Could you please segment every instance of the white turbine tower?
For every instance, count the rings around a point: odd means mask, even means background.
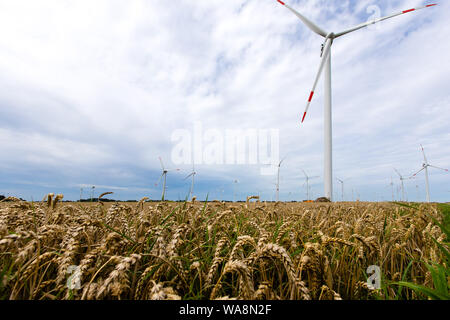
[[[428,202],[430,202],[430,194],[429,181],[428,168],[430,167],[434,168],[448,172],[448,171],[449,170],[434,166],[429,164],[425,154],[423,146],[421,145],[422,152],[424,157],[424,161],[422,169],[420,170],[411,177],[411,178],[417,176],[417,174],[424,170],[425,170],[426,187],[427,201]]]
[[[159,157],[162,169],[162,173],[160,177],[156,183],[155,184],[157,187],[160,182],[162,178],[163,180],[162,197],[162,201],[165,201],[166,182],[167,173],[171,171],[180,171],[180,169],[167,169],[165,168],[161,157]]]
[[[310,193],[309,180],[317,178],[319,178],[319,176],[314,176],[312,177],[308,176],[306,172],[302,169],[303,172],[305,176],[306,182],[307,195],[307,199],[305,200],[310,200]]]
[[[322,46],[320,66],[308,99],[307,105],[302,120],[302,124],[304,121],[308,110],[316,89],[317,84],[325,66],[325,95],[324,122],[324,190],[325,196],[333,202],[332,177],[332,105],[331,82],[331,47],[334,40],[342,36],[368,26],[400,15],[436,5],[437,4],[431,4],[393,14],[387,17],[379,18],[373,20],[356,26],[337,33],[327,32],[286,4],[280,0],[276,0],[281,4],[290,10],[309,28],[314,32],[325,38],[324,42]]]
[[[197,174],[195,170],[194,164],[193,162],[192,171],[184,180],[189,179],[187,178],[192,177],[192,179],[190,191],[190,198],[193,199],[194,182],[195,175]]]

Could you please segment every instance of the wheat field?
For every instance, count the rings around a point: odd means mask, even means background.
[[[415,207],[390,203],[287,203],[159,202],[146,202],[146,197],[137,203],[61,203],[62,195],[55,197],[51,194],[40,202],[13,201],[0,203],[0,299],[91,300],[111,299],[132,300],[288,300],[425,299],[415,291],[395,284],[401,280],[433,288],[433,275],[425,264],[445,264],[445,258],[439,246],[447,241],[445,234],[432,220],[443,221],[443,215],[435,204],[422,204]],[[382,288],[372,289],[367,286],[367,268],[372,265],[380,266],[382,274]]]

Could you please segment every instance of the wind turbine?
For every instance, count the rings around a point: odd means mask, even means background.
[[[309,181],[310,179],[319,178],[319,176],[317,176],[309,177],[305,171],[305,170],[302,169],[303,172],[305,176],[306,180],[307,194],[307,199],[305,200],[310,200],[310,196],[309,192],[310,190],[309,185]]]
[[[392,174],[391,176],[391,180],[390,184],[392,191],[392,202],[393,202],[395,201],[394,196],[395,198],[394,193],[394,184]]]
[[[279,192],[280,188],[279,190],[280,180],[280,170],[282,162],[286,159],[284,158],[279,162],[278,167],[277,177],[276,192],[276,200],[278,203],[279,199]]]
[[[325,195],[329,200],[333,201],[332,176],[332,110],[331,73],[331,47],[335,39],[347,34],[387,19],[428,7],[434,6],[437,4],[431,4],[420,7],[407,10],[385,17],[376,19],[336,33],[332,32],[328,32],[323,29],[280,0],[276,0],[281,4],[287,8],[292,12],[310,29],[317,34],[325,38],[321,52],[321,63],[311,91],[309,95],[305,111],[303,115],[302,124],[306,117],[308,110],[316,89],[316,87],[325,66],[325,83],[324,116],[324,191]]]
[[[421,145],[422,152],[424,157],[424,161],[422,169],[420,170],[411,177],[411,178],[417,176],[417,174],[424,170],[425,170],[426,186],[427,198],[427,202],[430,202],[430,198],[429,181],[428,168],[430,167],[434,168],[448,172],[449,170],[434,166],[429,164],[425,154],[423,146]]]
[[[419,186],[420,185],[416,184],[417,197],[417,201],[420,202],[420,195]]]
[[[233,202],[236,202],[236,187],[239,182],[236,178],[233,182]]]
[[[224,200],[225,185],[223,185],[214,189],[214,193],[219,195],[219,200]]]
[[[394,184],[393,179],[391,174],[391,182],[387,185],[384,187],[386,188],[390,187],[392,192],[392,202],[396,201],[395,200]]]
[[[166,182],[167,173],[171,171],[180,171],[180,169],[167,169],[165,168],[161,157],[159,157],[162,169],[162,173],[159,179],[155,184],[157,187],[160,182],[162,178],[163,180],[162,197],[162,201],[165,201]]]
[[[194,163],[193,162],[192,171],[184,180],[186,180],[190,177],[192,177],[192,181],[190,191],[190,195],[191,199],[193,198],[194,182],[195,175],[197,174],[194,167]]]
[[[404,178],[396,168],[394,168],[395,172],[399,175],[399,178],[401,182],[401,185],[402,199],[400,200],[405,201],[405,194],[404,181],[407,180],[411,179],[413,177],[408,178]]]
[[[344,180],[346,179],[342,180],[338,178],[335,179],[340,183],[341,183],[341,190],[342,202],[344,202]]]

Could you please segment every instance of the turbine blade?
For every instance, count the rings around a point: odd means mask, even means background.
[[[442,168],[431,165],[428,166],[431,167],[441,170],[448,172],[450,171],[447,169]]]
[[[165,169],[164,166],[163,162],[161,157],[159,157],[159,159],[161,166],[163,170]]]
[[[155,184],[155,186],[158,186],[164,174],[164,172],[160,177]]]
[[[310,106],[310,104],[314,95],[315,91],[317,85],[324,68],[325,64],[327,61],[330,55],[330,51],[332,43],[332,39],[327,39],[326,45],[325,46],[324,51],[318,72],[312,89],[308,99],[307,105],[305,111],[303,115],[302,122],[303,123],[306,117],[306,115]]]
[[[424,150],[423,146],[421,145],[422,152],[424,157],[425,164],[429,164],[428,163]]]
[[[305,171],[302,169],[303,172],[306,178],[307,180],[308,178],[308,177]]]
[[[327,36],[327,32],[326,32],[318,26],[308,19],[292,8],[286,4],[282,1],[281,0],[277,0],[277,2],[278,2],[287,8],[292,12],[308,27],[314,32],[321,36],[326,37]]]
[[[183,179],[183,180],[187,180],[188,178],[194,175],[194,173],[192,173],[190,174]]]
[[[419,174],[421,171],[425,170],[425,167],[423,167],[423,168],[411,176],[412,177],[418,176],[416,175]]]
[[[402,176],[396,168],[394,168],[395,172],[399,175],[400,178],[402,178]]]
[[[356,26],[343,31],[336,34],[335,37],[337,38],[341,36],[352,32],[363,28],[376,23],[404,14],[422,9],[438,5],[436,4],[429,4],[427,5],[407,10],[393,14],[392,15],[376,19],[373,20]]]

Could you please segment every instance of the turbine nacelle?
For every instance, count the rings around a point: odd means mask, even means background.
[[[330,39],[332,43],[334,38],[335,38],[335,34],[332,32],[330,33],[328,33],[322,45],[321,46],[321,51],[320,58],[321,56],[322,58],[323,54],[325,48],[326,42]]]
[[[334,32],[330,32],[330,34],[329,32],[325,38],[325,42],[327,39],[331,39],[331,40],[335,39],[336,36]]]

